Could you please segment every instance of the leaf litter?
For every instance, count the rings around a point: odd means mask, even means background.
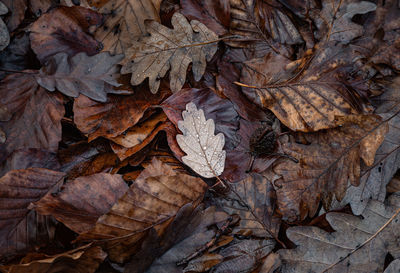
[[[0,271],[7,272],[250,272],[397,272],[399,267],[399,110],[399,9],[397,1],[372,1],[180,0],[61,0],[1,0],[0,5],[0,220],[1,231]]]

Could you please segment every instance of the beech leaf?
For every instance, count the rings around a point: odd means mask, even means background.
[[[58,90],[65,95],[73,97],[78,97],[80,93],[96,101],[105,102],[107,99],[107,93],[111,93],[118,94],[125,93],[125,91],[114,90],[113,87],[121,86],[116,80],[118,70],[117,63],[122,60],[123,55],[111,56],[107,51],[90,57],[85,53],[79,53],[72,57],[68,57],[67,53],[60,53],[52,57],[40,71],[36,78],[39,85],[50,91]]]
[[[196,81],[200,80],[205,71],[206,65],[206,60],[209,62],[217,50],[217,42],[218,36],[197,20],[193,20],[189,23],[185,17],[179,13],[175,13],[170,21],[175,29],[170,29],[154,21],[145,21],[146,29],[150,36],[144,36],[137,42],[133,43],[133,46],[127,50],[126,55],[125,63],[121,71],[122,74],[132,73],[131,84],[136,85],[140,84],[147,78],[149,78],[149,84],[152,94],[158,91],[161,79],[170,68],[170,87],[173,92],[179,91],[185,82],[187,69],[190,63],[192,63],[193,74]]]
[[[226,153],[223,149],[225,142],[225,136],[221,133],[214,135],[215,125],[214,120],[210,119],[206,120],[202,109],[198,110],[194,103],[188,103],[186,106],[186,111],[182,112],[183,121],[179,121],[178,124],[179,129],[183,132],[183,135],[178,134],[176,137],[178,144],[187,155],[182,157],[182,161],[200,175],[207,178],[218,177],[224,170]]]

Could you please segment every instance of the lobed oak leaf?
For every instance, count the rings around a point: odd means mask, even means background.
[[[207,178],[217,177],[224,171],[226,154],[224,150],[225,138],[223,134],[221,133],[214,135],[215,125],[213,120],[211,119],[206,120],[202,109],[198,110],[194,103],[188,103],[186,106],[186,111],[182,112],[183,121],[178,121],[178,128],[182,131],[183,135],[178,134],[176,137],[178,143],[181,148],[187,155],[182,157],[182,161],[200,175]]]
[[[90,98],[102,102],[107,101],[107,94],[113,93],[116,94],[126,94],[126,91],[118,90],[112,88],[120,86],[116,79],[118,75],[118,62],[123,59],[123,55],[111,56],[107,51],[93,56],[89,56],[82,52],[70,57],[65,53],[60,53],[49,59],[44,67],[40,70],[39,74],[35,76],[38,84],[50,91],[55,91],[56,89],[67,96],[78,97],[80,93]]]
[[[386,205],[380,202],[374,200],[370,200],[366,208],[362,214],[363,218],[347,214],[334,212],[326,214],[326,219],[336,232],[330,233],[313,226],[303,227],[305,226],[292,227],[287,230],[287,235],[291,241],[297,244],[297,248],[291,249],[279,250],[278,252],[282,260],[281,273],[295,272],[297,273],[308,272],[323,272],[332,264],[340,262],[325,272],[383,272],[385,257],[389,252],[395,258],[399,257],[398,245],[400,232],[398,222],[400,218],[398,214],[389,225],[378,233],[376,237],[367,244],[348,256],[350,252],[357,248],[382,228],[400,207],[400,195],[397,193],[390,196]]]
[[[176,12],[172,17],[171,22],[174,29],[170,29],[154,21],[146,21],[146,29],[150,36],[145,36],[133,44],[126,53],[126,57],[120,73],[125,74],[132,73],[131,84],[136,85],[140,84],[148,77],[151,92],[155,93],[158,91],[161,79],[170,68],[170,87],[173,92],[179,91],[185,82],[187,69],[190,63],[193,63],[192,69],[195,80],[199,82],[205,71],[206,65],[206,61],[210,61],[217,49],[218,36],[204,25],[198,21],[194,20],[189,23],[184,16]]]

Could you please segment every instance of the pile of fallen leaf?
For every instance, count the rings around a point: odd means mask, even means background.
[[[36,0],[0,0],[0,272],[152,272],[156,273],[187,272],[241,273],[270,272],[400,272],[400,128],[400,2],[395,0]]]

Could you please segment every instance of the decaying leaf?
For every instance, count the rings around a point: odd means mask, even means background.
[[[240,36],[239,41],[249,42],[253,41],[265,43],[266,45],[271,46],[273,40],[285,44],[294,44],[301,43],[302,39],[298,31],[291,20],[286,14],[282,12],[281,6],[278,1],[237,0],[230,0],[231,18],[230,29],[232,33]],[[237,42],[231,45],[238,46]]]
[[[214,136],[215,125],[213,120],[211,119],[206,120],[202,109],[198,110],[194,103],[188,103],[186,106],[186,111],[182,112],[183,121],[178,121],[178,126],[184,135],[177,135],[176,138],[178,143],[181,148],[187,155],[182,157],[182,161],[200,175],[207,178],[217,177],[224,171],[226,152],[223,150],[225,142],[224,134],[220,133]]]
[[[298,159],[299,163],[290,160],[280,161],[274,168],[274,172],[282,178],[274,183],[277,192],[278,206],[285,218],[295,220],[298,216],[302,219],[308,215],[314,216],[319,206],[319,200],[323,200],[325,207],[329,211],[332,199],[342,200],[346,192],[348,181],[355,186],[359,185],[361,157],[367,166],[371,166],[374,162],[374,155],[382,142],[387,131],[387,124],[374,116],[355,116],[352,123],[343,126],[339,128],[320,132],[313,134],[305,135],[306,139],[310,141],[310,145],[295,143],[286,143],[282,145],[284,152]]]
[[[0,257],[4,258],[5,256],[28,250],[32,248],[37,247],[54,237],[55,226],[53,221],[50,218],[37,215],[29,211],[28,206],[30,203],[38,200],[43,196],[64,177],[65,173],[39,168],[31,168],[23,170],[12,170],[0,178]]]
[[[400,272],[400,259],[395,259],[397,260],[392,261],[389,265],[385,270],[384,273],[393,273]]]
[[[159,13],[161,1],[159,0],[112,0],[103,2],[95,5],[99,7],[99,11],[105,18],[103,25],[95,31],[95,38],[102,42],[104,47],[103,51],[109,51],[113,54],[117,54],[126,53],[126,51],[139,37],[147,34],[145,24],[145,20],[152,20],[160,22]]]
[[[321,39],[324,38],[331,41],[338,41],[343,43],[347,43],[353,39],[363,34],[364,28],[360,25],[353,22],[352,19],[356,14],[364,14],[375,10],[377,6],[373,3],[368,1],[353,1],[347,0],[343,1],[339,0],[329,0],[322,3],[322,10],[313,10],[310,15],[313,19],[318,29],[317,38]]]
[[[6,25],[0,17],[0,51],[7,47],[10,42],[10,36]],[[6,6],[1,2],[0,3],[0,15],[2,15],[7,14],[8,10]]]
[[[325,45],[323,49],[317,51],[316,56],[313,56],[311,62],[307,58],[302,60],[306,66],[298,70],[292,70],[298,66],[299,61],[288,63],[287,59],[279,55],[269,54],[262,58],[248,61],[242,71],[241,82],[254,88],[243,88],[245,94],[255,103],[272,111],[280,121],[292,130],[307,132],[336,127],[338,124],[335,119],[336,116],[344,116],[350,114],[355,114],[363,110],[362,100],[358,98],[360,96],[353,90],[357,89],[341,77],[340,71],[349,61],[346,56],[349,52],[339,47],[332,47]]]
[[[51,10],[47,13],[41,16],[30,28],[30,36],[32,48],[41,62],[45,63],[48,58],[59,53],[64,53],[69,56],[73,56],[80,52],[85,52],[89,55],[93,55],[101,51],[103,45],[94,39],[89,33],[90,26],[101,24],[101,15],[92,10],[76,6],[73,7],[60,7]]]
[[[329,233],[316,227],[305,227],[301,226],[288,228],[287,235],[291,241],[297,244],[297,248],[288,250],[279,250],[278,252],[282,259],[282,264],[281,273],[291,272],[295,273],[310,272],[321,272],[336,262],[341,261],[327,272],[382,272],[384,264],[385,257],[389,252],[394,258],[399,258],[399,249],[398,244],[400,240],[400,227],[398,223],[400,217],[398,216],[372,240],[342,261],[351,251],[363,243],[372,236],[393,216],[395,212],[400,206],[400,194],[393,194],[389,199],[386,206],[381,202],[370,200],[367,207],[362,214],[363,219],[352,215],[340,213],[328,213],[326,218],[336,232]]]
[[[124,57],[122,55],[112,56],[106,52],[90,57],[85,53],[79,53],[71,58],[66,53],[60,53],[52,57],[40,71],[36,78],[37,82],[43,87],[50,91],[58,90],[68,96],[77,97],[81,94],[85,95],[92,99],[102,102],[107,101],[107,94],[113,93],[116,94],[125,94],[127,91],[118,90],[114,90],[113,87],[121,86],[116,80],[118,69],[117,63]]]
[[[28,272],[33,273],[54,272],[77,273],[75,272],[86,273],[94,273],[100,264],[108,255],[98,246],[92,246],[89,244],[63,253],[52,256],[37,253],[29,254],[21,260],[19,264],[7,266],[0,266],[0,268],[5,269],[7,273],[21,273]]]
[[[188,203],[198,203],[202,198],[207,186],[201,179],[186,174],[173,171],[171,167],[154,159],[151,165],[146,168],[133,183],[128,190],[113,206],[108,213],[100,217],[93,229],[87,232],[80,234],[78,240],[98,239],[106,239],[110,243],[106,246],[111,259],[121,262],[131,255],[135,250],[133,246],[142,238],[150,228],[154,228],[159,231],[172,219],[180,208]],[[112,249],[115,245],[115,240],[119,240],[117,246],[117,250]]]
[[[191,62],[195,81],[199,81],[205,72],[206,65],[206,61],[210,61],[217,49],[218,36],[210,30],[203,24],[195,20],[189,23],[185,17],[179,13],[175,13],[171,20],[174,29],[168,28],[154,21],[146,22],[146,29],[150,36],[145,36],[135,43],[127,50],[126,55],[121,73],[125,74],[132,73],[131,81],[132,85],[137,85],[143,82],[148,77],[151,92],[155,93],[158,91],[161,79],[170,68],[170,87],[173,92],[179,91],[182,87],[186,78],[186,70]]]
[[[8,29],[12,32],[17,28],[24,18],[25,16],[25,12],[27,8],[27,0],[2,0],[2,4],[3,2],[7,7],[11,14],[7,21],[6,19]]]
[[[0,108],[5,107],[7,119],[0,119],[0,127],[4,130],[7,139],[4,144],[0,144],[0,152],[2,145],[6,151],[0,153],[0,162],[15,150],[26,148],[33,148],[44,149],[53,152],[57,151],[58,143],[61,139],[61,120],[64,114],[63,98],[58,94],[48,92],[38,85],[33,77],[28,74],[12,74],[5,78],[0,85]]]
[[[235,226],[232,231],[233,234],[245,236],[254,236],[264,238],[277,238],[280,224],[280,218],[274,215],[274,203],[276,199],[275,192],[272,185],[266,178],[259,174],[252,173],[249,177],[239,182],[230,185],[232,191],[225,197],[217,200],[219,207],[226,212],[231,215],[235,214],[239,215],[240,219],[239,225]]]
[[[119,174],[115,175],[102,173],[98,173],[90,176],[80,177],[72,181],[66,183],[60,191],[56,195],[48,194],[33,204],[30,208],[35,210],[43,215],[51,215],[64,224],[72,230],[78,233],[82,233],[90,230],[95,225],[98,218],[109,211],[110,209],[126,191],[128,187]]]

